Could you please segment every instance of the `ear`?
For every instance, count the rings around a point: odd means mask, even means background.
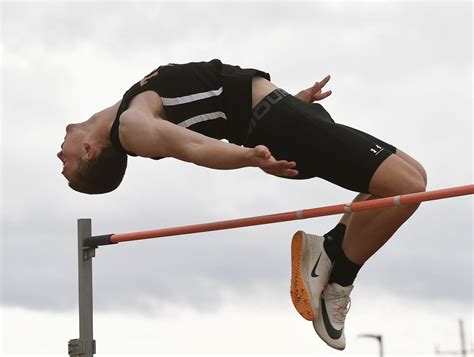
[[[86,160],[90,160],[95,158],[97,154],[97,152],[96,148],[87,143],[85,143],[83,144],[84,156]]]

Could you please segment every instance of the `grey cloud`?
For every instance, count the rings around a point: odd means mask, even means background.
[[[2,139],[2,304],[37,309],[70,309],[76,306],[76,262],[75,219],[92,216],[94,234],[132,231],[300,209],[349,201],[353,194],[317,180],[298,182],[276,179],[251,169],[232,172],[212,171],[167,159],[158,163],[142,159],[131,159],[129,171],[121,188],[110,195],[95,197],[83,196],[68,190],[60,173],[60,164],[55,155],[64,134],[64,122],[83,120],[102,106],[109,105],[154,64],[221,57],[225,61],[269,70],[277,84],[294,91],[319,79],[320,74],[332,73],[334,94],[325,104],[336,119],[372,132],[405,147],[429,169],[431,189],[472,182],[470,73],[472,65],[469,6],[456,3],[382,4],[278,3],[209,3],[79,3],[3,4],[3,57],[2,72],[3,91]],[[289,241],[296,228],[322,234],[337,221],[335,217],[99,248],[95,261],[95,297],[97,309],[150,309],[165,303],[185,304],[200,309],[219,307],[228,291],[242,298],[265,291],[273,295],[287,294],[289,281]],[[472,302],[472,203],[464,198],[425,204],[388,245],[372,259],[360,274],[357,287],[374,286],[392,293]]]

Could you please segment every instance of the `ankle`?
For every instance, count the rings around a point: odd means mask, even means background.
[[[346,224],[339,223],[330,231],[323,235],[325,239],[324,242],[324,249],[333,263],[343,251],[342,248],[342,244],[344,237],[346,229]]]
[[[336,258],[331,274],[329,278],[329,283],[336,283],[344,287],[352,285],[358,273],[362,267],[362,265],[357,264],[348,259],[344,253],[341,248],[342,253]]]
[[[342,242],[343,242],[347,226],[346,225],[342,223],[338,223],[334,228],[325,234],[324,233],[324,237],[332,237],[339,246],[342,247]]]

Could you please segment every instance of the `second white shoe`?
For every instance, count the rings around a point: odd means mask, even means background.
[[[327,285],[322,294],[320,300],[320,313],[313,322],[314,329],[321,339],[326,342],[329,346],[342,351],[346,345],[345,332],[344,334],[346,316],[350,308],[350,303],[351,301],[349,296],[353,288],[353,286],[344,287],[336,283],[332,283]]]

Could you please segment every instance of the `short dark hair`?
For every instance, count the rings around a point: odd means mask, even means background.
[[[116,189],[120,184],[126,171],[127,163],[127,155],[119,152],[109,144],[103,147],[96,157],[91,160],[86,160],[80,158],[74,178],[69,181],[69,186],[76,191],[89,194],[98,194],[110,192]]]

